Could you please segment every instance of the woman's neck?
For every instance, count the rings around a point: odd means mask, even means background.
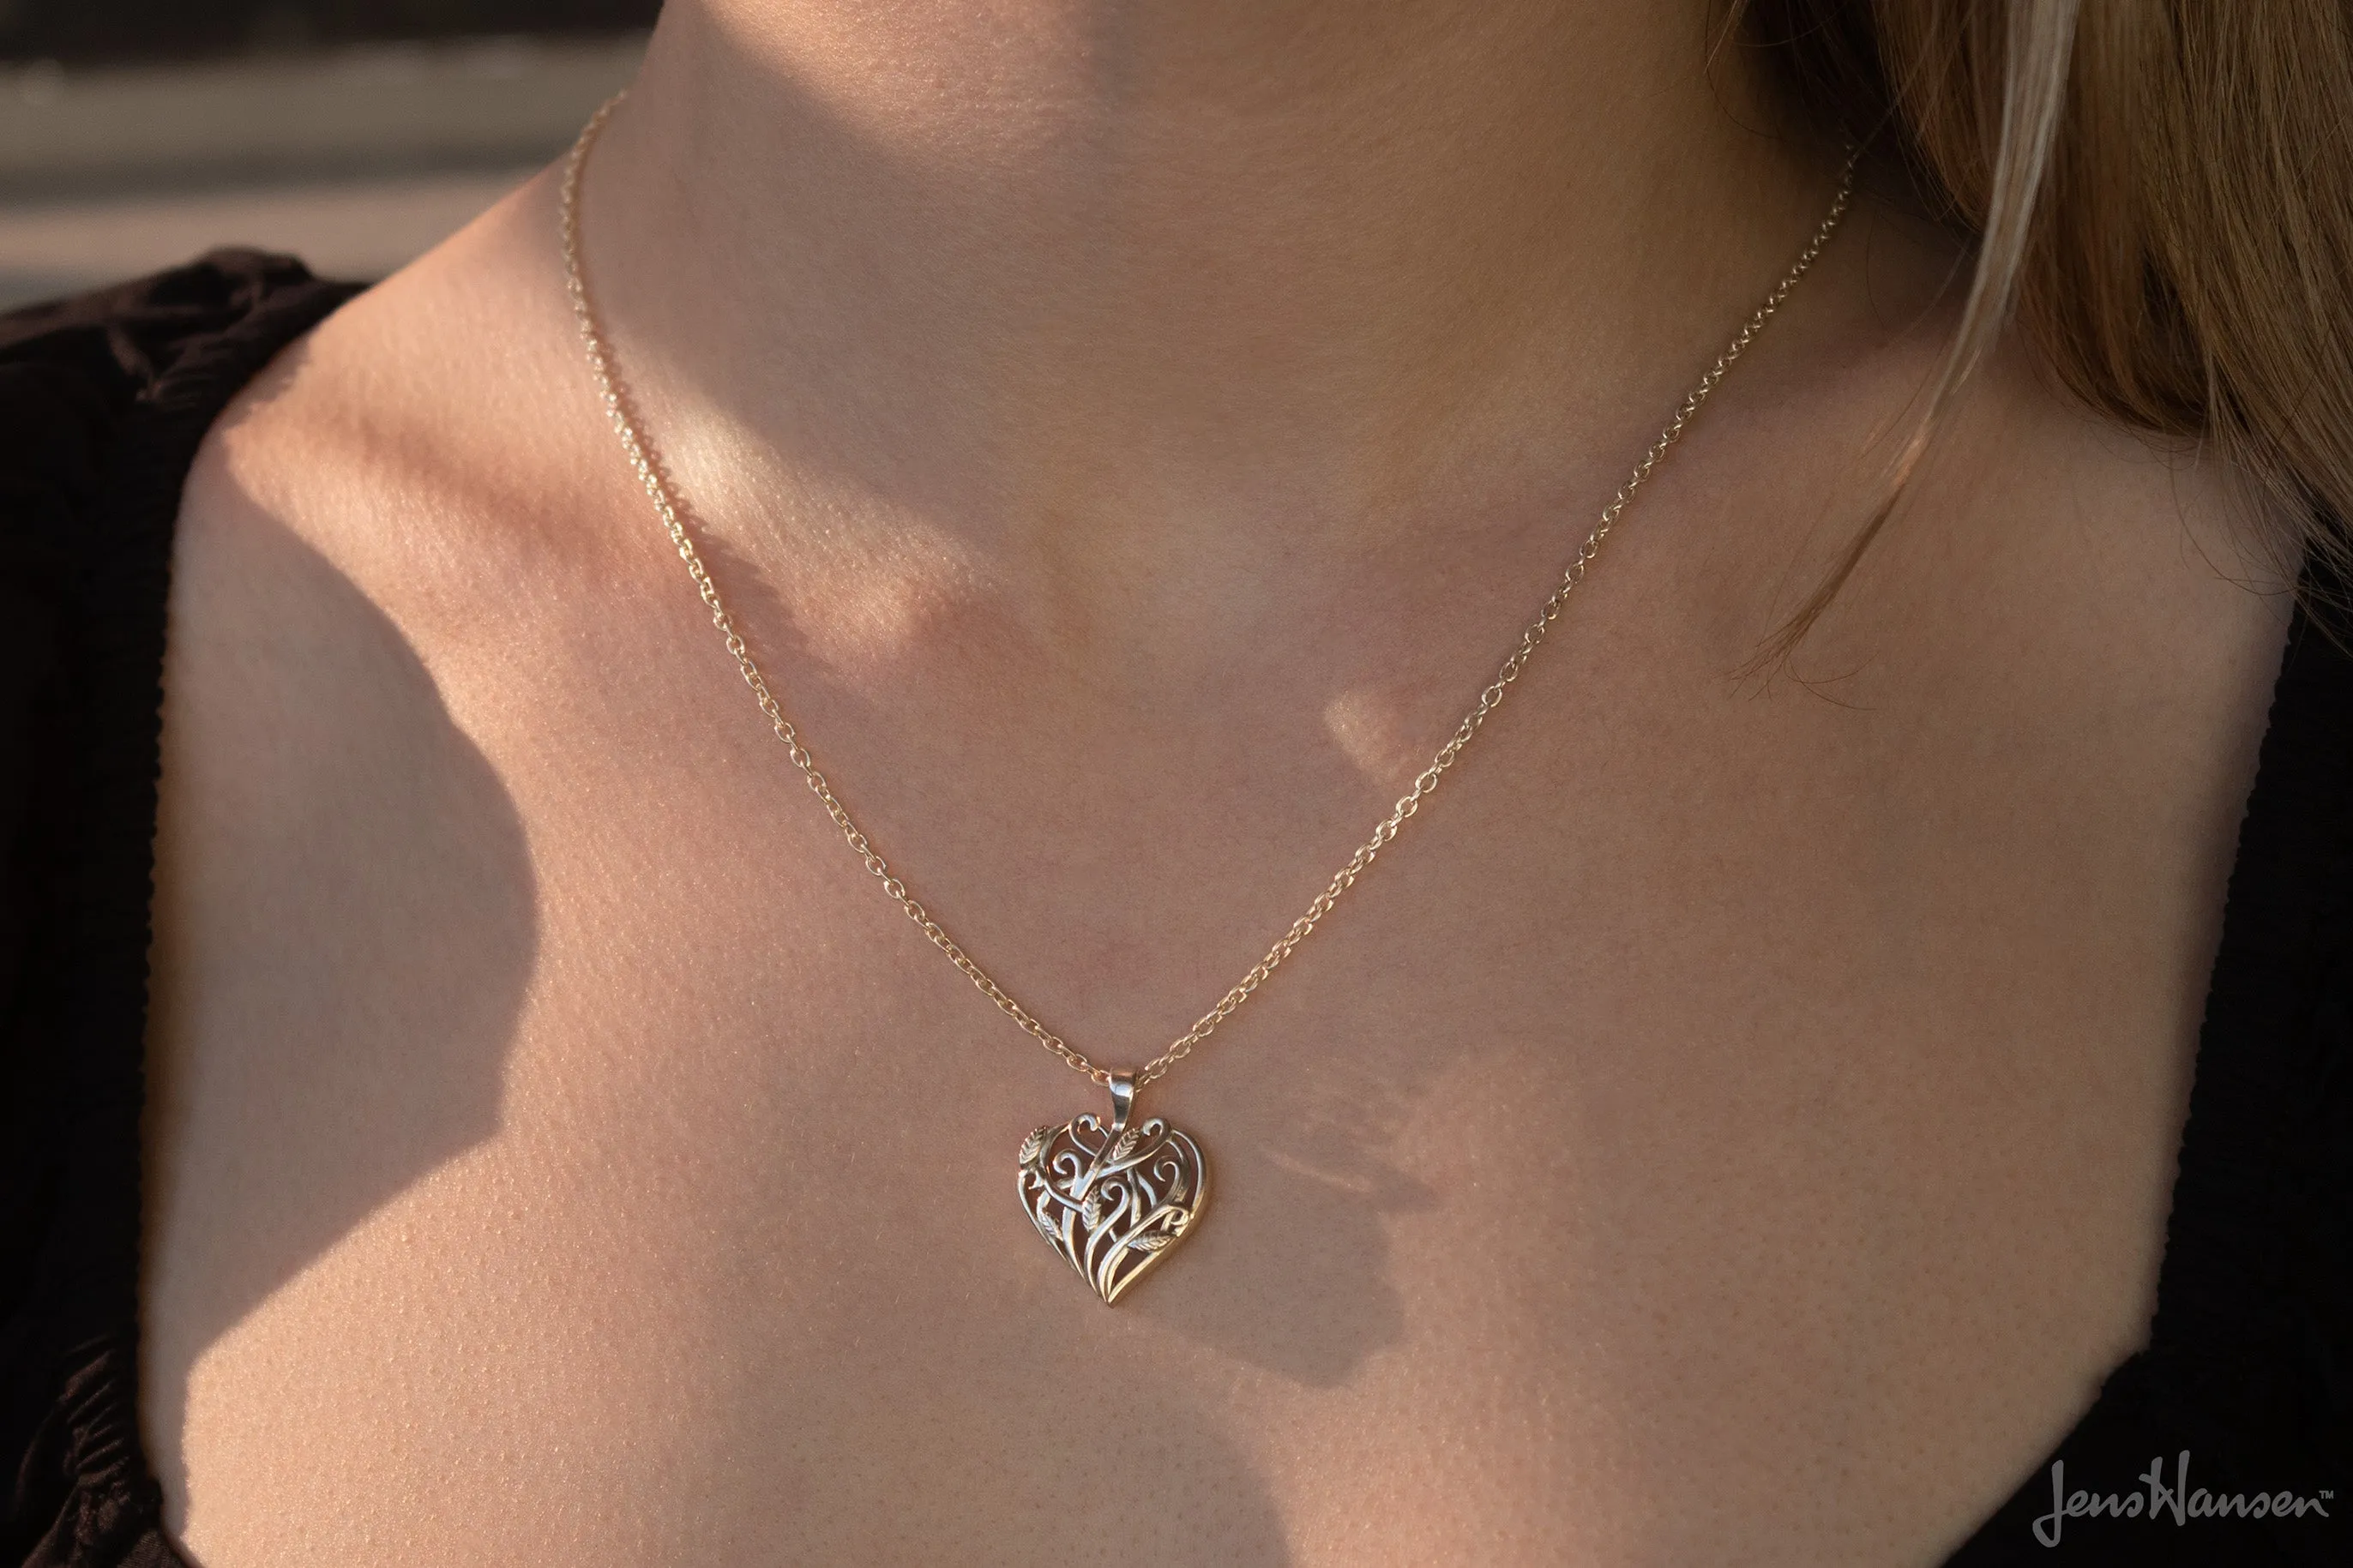
[[[670,0],[638,87],[600,148],[587,187],[588,264],[628,362],[710,410],[803,483],[878,499],[981,550],[1135,576],[1168,562],[1250,552],[1281,530],[1293,544],[1378,542],[1441,512],[1525,502],[1622,466],[1818,217],[1831,184],[1815,151],[1772,133],[1736,40],[1715,50],[1715,0],[1420,0],[1378,6],[1286,0],[1146,6],[1104,0],[913,0],[895,5]]]

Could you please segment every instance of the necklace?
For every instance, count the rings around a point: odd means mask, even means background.
[[[1795,260],[1684,399],[1602,512],[1513,650],[1430,763],[1303,913],[1235,985],[1159,1055],[1133,1070],[1107,1068],[1072,1047],[1004,990],[941,925],[859,827],[777,700],[728,609],[683,521],[684,510],[639,429],[590,300],[582,258],[579,197],[587,155],[622,96],[617,94],[591,116],[568,155],[560,187],[560,230],[568,298],[608,420],[740,673],[792,763],[881,889],[975,987],[1038,1043],[1110,1093],[1110,1118],[1089,1112],[1029,1131],[1018,1154],[1018,1192],[1024,1214],[1036,1231],[1109,1305],[1192,1230],[1208,1195],[1207,1164],[1195,1140],[1159,1117],[1134,1120],[1135,1091],[1163,1077],[1247,1001],[1308,936],[1418,811],[1497,707],[1558,619],[1629,501],[1822,251],[1851,204],[1855,162],[1849,161],[1831,207]]]

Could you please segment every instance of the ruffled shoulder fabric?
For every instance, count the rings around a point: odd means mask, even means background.
[[[205,434],[230,399],[280,350],[358,290],[313,279],[297,261],[249,251],[223,251],[151,279],[0,317],[0,1563],[153,1568],[181,1563],[159,1530],[160,1494],[141,1448],[136,1406],[141,1103],[165,602],[173,531],[184,481]]]

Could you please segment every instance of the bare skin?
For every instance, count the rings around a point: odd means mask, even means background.
[[[1991,364],[1899,521],[1788,672],[1737,675],[1850,525],[1951,321],[1942,245],[1868,203],[1633,510],[1550,647],[1432,805],[1268,990],[1151,1096],[1206,1145],[1219,1188],[1198,1236],[1108,1312],[1026,1230],[1011,1192],[1020,1136],[1100,1097],[987,1006],[875,890],[768,738],[604,426],[567,318],[544,177],[291,350],[215,431],[186,491],[174,594],[156,952],[145,1414],[173,1527],[200,1563],[1011,1563],[1129,1544],[1166,1563],[1932,1563],[2021,1481],[2146,1331],[2202,988],[2285,609],[2239,579],[2253,509],[2234,475],[2112,431],[2054,395],[2022,351]],[[1140,1060],[1199,1013],[1293,917],[1443,737],[1640,448],[1817,221],[1832,183],[1823,159],[1766,125],[1734,50],[1707,76],[1703,5],[1103,5],[1068,0],[865,6],[674,0],[588,184],[588,262],[626,367],[754,640],[840,788],[918,889],[1016,993],[1087,1049]]]

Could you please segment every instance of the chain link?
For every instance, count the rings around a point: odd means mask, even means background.
[[[580,189],[587,154],[623,95],[615,95],[585,125],[567,159],[561,184],[561,234],[568,296],[608,420],[744,679],[792,763],[868,871],[927,939],[992,1003],[1040,1044],[1098,1084],[1108,1084],[1115,1070],[1101,1066],[1063,1040],[1003,989],[937,921],[859,827],[778,702],[693,542],[676,496],[637,428],[587,293],[581,252]],[[1164,1076],[1246,1002],[1311,933],[1431,795],[1542,645],[1631,499],[1684,431],[1734,363],[1745,353],[1820,256],[1851,205],[1855,162],[1851,157],[1830,209],[1796,259],[1689,394],[1604,510],[1514,648],[1430,763],[1303,912],[1235,985],[1161,1053],[1132,1074],[1138,1088]]]

